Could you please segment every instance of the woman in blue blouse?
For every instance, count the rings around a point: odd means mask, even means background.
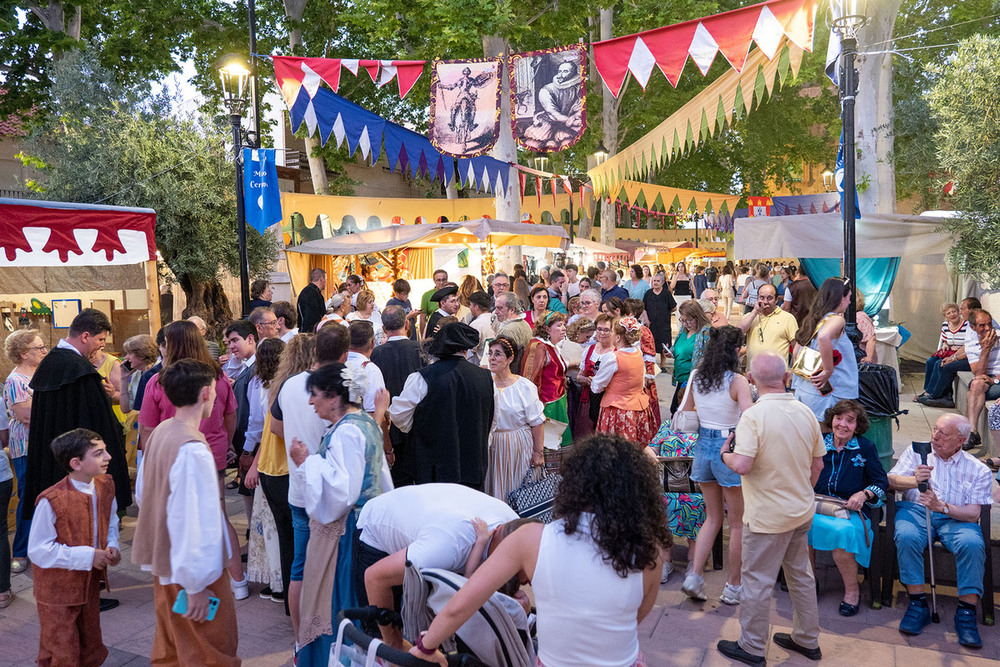
[[[841,616],[852,616],[858,613],[860,592],[857,577],[857,565],[868,567],[871,554],[872,529],[870,519],[859,512],[881,506],[885,501],[888,488],[888,479],[873,443],[860,435],[869,428],[869,419],[863,406],[853,400],[843,399],[826,410],[823,425],[830,432],[825,435],[826,453],[823,459],[824,466],[814,489],[817,494],[837,497],[847,501],[847,508],[853,510],[848,519],[816,514],[807,538],[812,550],[830,551],[844,582],[845,593],[839,609]]]

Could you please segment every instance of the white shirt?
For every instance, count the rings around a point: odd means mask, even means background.
[[[169,473],[169,495],[167,501],[167,526],[170,539],[171,577],[160,577],[161,585],[177,584],[192,594],[201,592],[221,576],[224,561],[229,559],[231,550],[219,499],[219,486],[214,459],[209,448],[202,442],[194,441],[185,444],[180,448]],[[141,491],[137,488],[135,498],[137,505],[141,507]],[[151,565],[142,565],[143,571],[151,571]]]
[[[286,345],[293,337],[299,333],[298,327],[291,329],[279,338],[283,341]]]
[[[55,525],[56,517],[51,505],[47,499],[41,499],[36,506],[29,533],[28,556],[33,563],[44,569],[56,568],[79,571],[88,571],[92,569],[94,554],[97,547],[97,504],[94,481],[86,483],[71,479],[71,483],[75,489],[91,497],[94,544],[90,546],[68,546],[57,541],[57,535]],[[107,546],[119,549],[119,520],[117,516],[117,501],[113,499],[110,511]]]
[[[294,473],[299,479],[305,500],[304,507],[310,518],[322,524],[331,523],[347,513],[357,502],[362,489],[366,465],[366,440],[361,430],[353,424],[347,423],[337,428],[326,451],[325,458],[318,453],[310,455]],[[383,456],[381,476],[384,491],[391,491],[393,487],[388,463]]]
[[[385,336],[383,331],[383,327],[380,315],[377,310],[373,310],[372,315],[368,318],[363,318],[356,312],[352,312],[348,314],[347,319],[348,323],[355,321],[364,321],[372,324],[374,333],[375,344],[380,345],[384,342]]]
[[[363,400],[363,409],[370,414],[375,412],[375,397],[378,391],[385,388],[384,379],[382,373],[376,364],[370,362],[368,357],[358,352],[349,351],[346,362],[346,366],[351,367],[360,367],[365,370],[368,380],[368,385]]]
[[[977,363],[980,359],[981,355],[981,347],[978,334],[970,325],[966,331],[964,345],[967,358],[970,365]],[[984,372],[988,375],[995,376],[1000,374],[1000,343],[996,343],[992,349]],[[1000,330],[996,332],[1000,335]]]
[[[260,444],[262,438],[265,418],[268,407],[268,391],[262,387],[260,376],[254,375],[248,383],[247,398],[249,406],[248,424],[245,435],[246,441],[253,448]]]
[[[288,499],[288,503],[302,509],[305,505],[305,494],[302,478],[295,474],[297,467],[288,452],[296,439],[304,443],[311,454],[315,454],[318,450],[323,436],[330,423],[318,416],[309,402],[309,394],[305,387],[309,372],[305,371],[288,379],[280,389],[276,402],[284,430],[287,464],[290,473]]]
[[[484,356],[484,346],[486,341],[496,337],[496,335],[492,327],[492,315],[488,312],[484,312],[470,322],[470,326],[476,330],[479,334],[479,342],[476,348],[470,351],[469,361],[478,365]]]
[[[401,432],[408,433],[412,427],[415,408],[427,395],[429,388],[422,375],[416,371],[408,375],[401,393],[392,400],[388,412],[392,422]]]
[[[580,292],[579,279],[574,282],[567,282],[567,295],[571,298],[579,295]]]
[[[927,458],[927,464],[933,467],[930,479],[930,486],[940,501],[954,505],[992,505],[991,489],[993,481],[991,472],[987,466],[970,454],[961,450],[946,461],[942,460],[932,451]],[[921,459],[910,446],[901,453],[897,462],[887,474],[899,476],[912,476]],[[917,488],[903,492],[903,500],[914,502],[919,500],[920,492]]]
[[[592,393],[600,393],[606,389],[618,368],[617,363],[617,356],[614,350],[602,355],[597,355],[600,361],[600,366],[595,373],[592,379],[591,386]],[[638,348],[636,345],[619,349],[622,353],[638,352]]]
[[[472,518],[482,518],[491,530],[502,524],[517,519],[517,515],[506,503],[488,495],[459,484],[434,483],[406,486],[382,495],[367,502],[358,517],[357,525],[362,531],[361,542],[390,555],[406,548],[406,557],[419,568],[436,567],[458,573],[464,568],[475,540],[475,531],[472,524]]]
[[[66,339],[60,339],[57,344],[56,348],[70,350],[81,356],[83,356],[81,352],[75,347],[69,343],[68,343]]]

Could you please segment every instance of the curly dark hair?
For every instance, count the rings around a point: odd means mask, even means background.
[[[279,338],[266,338],[256,347],[256,359],[254,367],[254,374],[259,377],[263,388],[268,389],[277,372],[282,354],[286,344]]]
[[[729,325],[716,328],[710,328],[708,340],[705,347],[702,359],[698,365],[695,380],[699,392],[703,394],[711,393],[722,388],[727,372],[739,373],[739,348],[741,343],[742,333],[739,328]]]
[[[832,431],[832,422],[834,417],[852,412],[856,414],[856,424],[855,435],[862,435],[870,428],[870,420],[866,410],[863,405],[853,400],[847,399],[841,399],[833,406],[825,411],[822,425],[826,431]]]
[[[672,537],[666,526],[661,484],[655,466],[649,457],[634,445],[618,435],[598,433],[576,443],[563,462],[561,473],[563,477],[554,500],[554,517],[564,519],[566,534],[571,535],[579,530],[581,513],[593,514],[590,526],[590,536],[619,576],[624,578],[630,573],[647,569],[656,562],[661,549],[672,546]]]

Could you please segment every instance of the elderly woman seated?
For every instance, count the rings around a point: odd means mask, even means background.
[[[852,616],[858,613],[860,592],[857,577],[857,566],[868,567],[871,554],[872,528],[870,518],[862,515],[863,509],[878,507],[884,503],[888,487],[888,479],[873,442],[861,436],[869,428],[869,419],[863,406],[853,400],[843,399],[826,410],[823,425],[830,432],[825,435],[826,453],[823,458],[823,468],[814,489],[817,494],[843,499],[849,511],[849,518],[830,516],[817,512],[808,535],[811,555],[817,550],[830,551],[843,580],[845,593],[838,612],[843,616]]]

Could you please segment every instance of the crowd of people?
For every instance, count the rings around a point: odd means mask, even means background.
[[[957,371],[973,371],[968,416],[945,415],[934,428],[929,462],[904,454],[889,472],[864,434],[870,421],[858,398],[858,363],[876,361],[873,326],[859,321],[860,340],[849,338],[845,315],[854,286],[835,277],[816,288],[792,266],[630,266],[616,271],[600,262],[584,271],[572,263],[529,276],[522,265],[479,279],[467,274],[456,283],[440,268],[418,303],[407,280],[396,280],[385,304],[353,274],[327,296],[327,274],[317,267],[295,302],[275,301],[265,280],[253,283],[253,312],[214,331],[198,316],[123,341],[123,362],[103,351],[112,325],[101,311],[84,309],[51,352],[36,329],[8,334],[4,350],[15,367],[4,384],[3,438],[11,457],[0,457],[0,504],[7,505],[16,475],[19,503],[11,550],[0,546],[0,609],[13,601],[8,575],[32,568],[41,629],[39,664],[102,664],[99,612],[119,604],[99,591],[120,558],[119,519],[133,502],[139,507],[131,560],[152,575],[157,624],[152,657],[159,664],[239,664],[234,600],[247,598],[252,582],[291,617],[297,665],[326,665],[338,610],[370,603],[399,611],[407,563],[459,573],[470,579],[412,645],[413,655],[443,662],[438,647],[498,589],[531,608],[519,586],[530,581],[537,621],[539,665],[643,665],[636,630],[673,568],[653,439],[679,412],[698,416],[691,479],[701,486],[706,518],[690,548],[682,589],[693,600],[708,600],[703,571],[717,533],[728,523],[730,539],[723,603],[741,606],[741,637],[718,643],[720,652],[746,664],[763,664],[771,593],[781,566],[796,611],[793,633],[773,635],[775,644],[819,659],[814,552],[830,551],[843,580],[842,616],[859,613],[858,567],[869,563],[871,516],[893,490],[904,494],[895,523],[902,581],[911,598],[900,631],[918,635],[929,618],[921,562],[930,529],[960,561],[957,635],[963,646],[980,646],[974,608],[982,589],[984,541],[975,521],[996,488],[986,464],[968,454],[985,401],[1000,397],[1000,353],[994,320],[973,298],[943,307],[941,346],[928,363],[923,403],[945,406]],[[519,518],[508,503],[551,452],[564,453],[551,524]],[[247,527],[241,536],[225,511],[226,492],[242,496]],[[385,619],[367,628],[393,647],[407,647],[399,630]],[[839,498],[848,518],[817,513],[816,494]],[[672,396],[663,414],[655,378],[671,365]],[[1000,444],[1000,402],[990,409],[989,424]],[[815,366],[802,373],[799,357],[813,357]],[[935,513],[927,527],[920,505]]]

